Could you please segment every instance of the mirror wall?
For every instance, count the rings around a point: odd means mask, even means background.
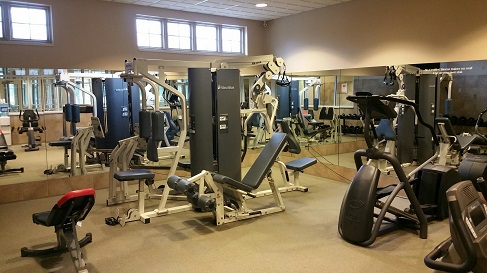
[[[29,175],[2,175],[1,183],[6,183],[10,179],[24,182],[51,179],[58,176],[46,174],[45,170],[54,170],[64,162],[64,149],[49,147],[48,142],[61,139],[69,129],[69,124],[63,125],[62,118],[62,107],[67,101],[66,92],[54,86],[54,74],[62,72],[54,69],[2,68],[0,72],[0,113],[3,119],[9,119],[9,126],[2,124],[1,128],[5,136],[10,139],[9,144],[17,156],[17,160],[8,160],[6,168],[24,168]],[[363,127],[358,109],[345,98],[358,92],[369,92],[373,94],[387,95],[396,93],[399,88],[397,84],[384,84],[385,67],[377,67],[359,68],[329,71],[314,71],[290,74],[290,80],[297,81],[297,89],[301,91],[300,106],[305,114],[313,111],[314,119],[329,125],[331,121],[320,119],[321,108],[332,108],[338,122],[336,139],[330,136],[319,143],[313,144],[302,143],[309,154],[322,157],[325,164],[354,168],[351,158],[354,151],[365,146],[359,127]],[[448,114],[455,121],[454,125],[457,132],[473,132],[475,126],[471,125],[471,119],[476,119],[479,113],[487,107],[487,61],[480,60],[427,64],[410,64],[421,74],[448,74],[452,76],[451,86],[447,81],[440,81],[435,91],[436,101],[435,110],[437,116]],[[27,152],[21,145],[30,144],[26,133],[19,134],[23,124],[19,117],[19,111],[26,109],[39,109],[38,127],[44,132],[36,132],[33,142],[39,150]],[[72,80],[74,84],[91,91],[91,77],[80,77]],[[89,96],[76,92],[76,101],[85,104],[91,104]],[[86,112],[81,117],[78,127],[88,126],[91,114]],[[179,90],[187,93],[187,80],[173,81]],[[240,88],[247,91],[254,77],[244,77]],[[318,92],[313,88],[304,89],[313,81],[320,81],[320,87]],[[75,70],[66,72],[77,73],[105,73],[109,71],[87,71]],[[271,85],[271,93],[277,97],[275,80]],[[406,86],[406,90],[415,89],[414,80]],[[304,99],[308,97],[309,109],[304,111]],[[480,128],[481,132],[486,133],[487,122]],[[318,99],[318,109],[314,109],[314,99]],[[445,108],[445,100],[452,99]],[[242,101],[246,100],[246,95],[242,93]]]

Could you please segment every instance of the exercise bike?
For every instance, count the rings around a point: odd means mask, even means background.
[[[28,144],[22,146],[26,147],[25,151],[35,151],[39,150],[38,146],[40,146],[40,137],[35,137],[35,132],[43,133],[44,129],[45,128],[39,127],[39,121],[40,117],[36,108],[35,113],[33,109],[26,109],[23,113],[20,111],[19,115],[19,119],[22,123],[22,127],[18,128],[18,133],[21,134],[26,133],[28,138]]]
[[[456,184],[447,191],[448,200],[450,211],[450,227],[451,237],[444,241],[424,258],[424,262],[429,268],[446,272],[465,272],[482,273],[487,272],[487,203],[479,197],[478,193],[472,182],[467,180]],[[476,182],[481,191],[485,200],[487,197],[487,183],[481,178]]]
[[[418,119],[419,123],[430,130],[435,146],[438,147],[439,143],[435,136],[433,127],[424,122],[416,104],[407,100],[391,97],[372,95],[361,95],[359,96],[348,96],[347,99],[357,104],[360,109],[365,116],[364,136],[368,148],[357,150],[354,155],[354,160],[358,171],[345,194],[340,211],[338,229],[342,238],[351,243],[363,246],[371,245],[378,236],[404,227],[419,231],[419,238],[427,239],[428,220],[435,218],[439,215],[443,215],[441,191],[445,192],[449,187],[445,187],[445,184],[453,184],[460,181],[459,176],[448,178],[440,177],[436,174],[430,176],[433,180],[423,184],[421,172],[428,172],[430,167],[429,163],[433,162],[438,156],[438,151],[430,158],[407,175],[405,173],[397,157],[389,153],[381,151],[374,146],[370,129],[375,130],[371,119],[385,119],[392,120],[398,115],[393,109],[393,104],[399,103],[413,107]],[[384,188],[377,188],[381,172],[377,167],[363,163],[362,157],[373,160],[386,160],[393,168],[399,180],[398,185],[390,185]],[[402,210],[392,206],[392,202],[401,190],[404,190],[410,203],[410,209]],[[436,200],[427,204],[419,201],[423,194],[417,192],[418,190],[430,192],[431,188],[435,191],[434,195]],[[375,213],[375,208],[380,209],[379,214]],[[413,181],[416,183],[414,190],[412,186]],[[429,217],[424,213],[427,208]],[[446,173],[441,172],[440,176]],[[381,200],[387,197],[386,201]],[[387,217],[390,215],[396,218]]]

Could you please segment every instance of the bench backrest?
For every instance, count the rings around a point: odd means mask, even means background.
[[[287,135],[284,133],[274,133],[270,140],[265,146],[241,182],[255,189],[259,187],[261,183],[269,172],[274,163],[286,144],[287,142]]]
[[[447,136],[456,136],[455,130],[454,129],[451,123],[449,118],[445,117],[437,117],[436,119],[435,117],[435,122],[438,126],[438,123],[443,123],[447,134],[449,135]]]
[[[95,191],[91,188],[87,189],[77,190],[66,193],[53,207],[48,217],[47,224],[49,226],[55,226],[67,224],[71,222],[71,220],[78,221],[84,220],[86,216],[89,212],[93,206],[95,202]]]

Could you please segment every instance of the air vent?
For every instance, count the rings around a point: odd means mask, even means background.
[[[463,188],[462,192],[466,198],[467,197],[469,200],[469,202],[478,198],[478,194],[473,184],[471,184]]]

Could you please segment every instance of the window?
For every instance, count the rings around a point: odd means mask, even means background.
[[[235,53],[242,52],[242,33],[241,29],[233,28],[228,28],[224,27],[223,29],[222,27],[222,51],[224,52],[228,52]]]
[[[0,2],[0,21],[1,25],[0,30],[0,38],[9,41],[20,41],[35,42],[48,43],[52,42],[50,11],[50,7],[42,5],[18,3]]]
[[[169,22],[167,23],[168,43],[168,48],[175,49],[191,49],[191,28],[190,24],[186,23]]]
[[[198,50],[213,51],[217,51],[217,30],[216,26],[211,26],[197,25],[196,28],[196,49]]]
[[[208,52],[232,54],[246,54],[246,30],[244,27],[232,26],[225,26],[216,24],[199,22],[192,22],[170,19],[158,18],[140,15],[136,18],[137,40],[138,47],[143,50],[167,50]]]
[[[3,24],[2,11],[2,7],[0,4],[0,38],[3,38]]]
[[[138,19],[136,20],[137,34],[137,43],[139,47],[147,47],[162,48],[162,35],[161,22],[156,20]]]

